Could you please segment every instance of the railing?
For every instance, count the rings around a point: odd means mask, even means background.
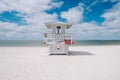
[[[61,43],[65,44],[65,41],[69,40],[71,45],[72,43],[72,34],[71,33],[59,34],[45,33],[44,36],[44,41],[46,44],[50,44],[53,43],[51,44],[57,43]]]

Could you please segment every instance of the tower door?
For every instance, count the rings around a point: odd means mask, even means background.
[[[58,34],[62,34],[60,33],[64,34],[65,32],[65,27],[57,26],[56,29],[56,33]]]
[[[61,26],[57,26],[56,29],[56,33],[59,34],[63,31],[61,31]]]

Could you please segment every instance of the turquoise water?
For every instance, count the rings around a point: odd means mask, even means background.
[[[22,46],[44,46],[43,42],[38,40],[1,40],[0,42],[0,46],[17,46],[15,47],[19,46],[17,47]],[[120,40],[80,40],[78,41],[78,40],[73,42],[75,43],[71,46],[91,46],[102,45],[100,46],[105,45],[120,45]]]

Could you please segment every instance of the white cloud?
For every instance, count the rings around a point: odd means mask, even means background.
[[[102,24],[101,26],[97,24],[97,23],[93,21],[94,22],[88,22],[90,23],[86,22],[78,23],[74,25],[71,29],[71,32],[75,33],[75,38],[78,39],[84,39],[82,40],[87,39],[93,39],[91,40],[97,39],[104,40],[108,39],[109,41],[109,39],[114,40],[119,40],[120,38],[120,15],[119,17],[120,11],[120,2],[118,3],[112,8],[108,10],[102,15],[100,16],[106,19],[105,20]]]
[[[53,22],[57,21],[57,14],[53,13],[55,14],[49,14],[42,12],[44,13],[39,14],[35,14],[34,16],[27,17],[25,18],[27,22],[27,25],[22,25],[18,26],[17,24],[13,23],[4,22],[0,22],[0,39],[42,39],[43,37],[43,33],[47,32],[48,29],[46,27],[44,23],[47,21],[48,22]]]
[[[97,4],[99,4],[99,3],[104,3],[104,2],[112,2],[113,4],[114,2],[119,2],[120,0],[94,0],[94,1],[90,2],[86,0],[86,2],[83,3],[87,3],[87,5],[85,5],[86,8],[85,8],[87,11],[89,11],[89,12],[93,10],[91,8],[97,5]],[[88,2],[88,3],[87,2]]]
[[[44,22],[53,22],[57,21],[57,19],[58,15],[56,13],[50,14],[48,14],[44,11],[48,10],[61,7],[61,6],[63,3],[62,1],[56,2],[52,0],[28,0],[30,1],[24,0],[1,0],[0,3],[0,13],[3,13],[5,11],[16,11],[20,14],[16,14],[16,16],[20,16],[24,17],[23,20],[25,20],[27,24],[28,25],[18,25],[14,23],[6,22],[0,22],[0,39],[42,39],[43,35],[43,32],[47,31],[46,26],[45,27]]]
[[[119,40],[120,38],[120,34],[119,36],[120,32],[120,24],[119,26],[120,22],[120,15],[119,17],[120,11],[120,3],[119,3],[115,5],[112,9],[108,10],[102,15],[100,16],[105,18],[105,21],[101,24],[103,25],[98,25],[95,21],[89,22],[84,22],[78,23],[82,20],[78,19],[77,21],[74,21],[78,18],[73,18],[70,16],[68,15],[73,13],[72,11],[70,12],[69,10],[76,8],[75,9],[77,8],[75,7],[74,7],[70,9],[69,8],[68,12],[66,12],[67,17],[64,16],[68,21],[69,19],[76,22],[74,24],[72,27],[69,32],[75,33],[74,34],[74,38],[76,39],[91,40],[89,39],[94,40],[110,40],[108,39],[115,40]]]
[[[13,23],[4,22],[0,22],[0,39],[18,39],[16,40],[20,39],[24,39],[22,40],[27,39],[42,39],[43,35],[43,33],[47,31],[47,30],[44,24],[42,25],[37,26],[39,25],[30,25],[24,26],[26,25],[22,26],[18,26],[17,24]],[[43,27],[40,27],[41,26]]]
[[[104,2],[110,1],[111,2],[115,2],[120,1],[120,0],[101,0]]]
[[[80,3],[78,6],[71,8],[67,11],[61,12],[61,17],[65,19],[69,22],[77,23],[82,21],[83,19],[83,10],[84,12],[82,5]]]
[[[79,39],[83,40],[82,39],[84,40],[91,39],[91,40],[94,39],[92,40],[97,39],[101,39],[102,36],[100,37],[101,38],[97,37],[100,33],[103,29],[104,31],[103,27],[101,27],[94,22],[88,22],[90,23],[86,22],[84,22],[82,23],[74,24],[72,28],[71,27],[70,32],[74,33],[74,38],[79,40]]]
[[[17,11],[21,13],[24,13],[28,15],[29,14],[40,13],[42,11],[48,10],[53,8],[57,8],[61,6],[63,3],[62,1],[58,2],[56,2],[52,0],[43,0],[45,1],[41,0],[28,0],[30,1],[24,0],[0,0],[0,12],[9,11],[13,10]]]
[[[110,0],[111,2],[115,2],[120,1],[120,0]]]
[[[106,19],[105,20],[103,23],[103,25],[111,27],[120,27],[119,23],[120,25],[120,15],[119,17],[120,13],[120,2],[114,6],[113,7],[113,8],[108,10],[102,15],[100,16]]]
[[[4,39],[13,38],[15,36],[16,37],[20,37],[20,35],[15,35],[17,34],[16,29],[18,28],[16,24],[15,23],[1,22],[0,23],[0,39]]]
[[[120,34],[119,36],[120,32],[120,28],[112,28],[104,26],[101,26],[97,24],[97,23],[93,21],[94,22],[84,22],[76,24],[74,24],[71,28],[69,32],[72,32],[74,35],[74,39],[81,40],[111,40],[109,39],[114,40],[119,40],[120,38]]]
[[[16,16],[22,16],[24,17],[23,20],[26,20],[27,25],[19,26],[17,24],[13,23],[4,22],[0,22],[0,39],[42,39],[43,36],[42,35],[45,31],[46,33],[48,29],[45,27],[44,22],[56,22],[58,21],[57,16],[58,18],[58,14],[54,13],[52,14],[48,14],[44,11],[46,10],[55,9],[53,8],[58,8],[64,3],[62,2],[56,2],[49,0],[34,0],[36,1],[30,0],[29,1],[23,0],[1,0],[0,3],[0,13],[4,12],[5,11],[9,11],[14,10],[20,13],[21,14],[16,14]],[[67,11],[61,12],[61,17],[66,19],[69,22],[71,22],[75,24],[71,27],[69,32],[75,33],[74,34],[74,39],[94,39],[120,39],[120,25],[119,27],[120,21],[120,16],[119,18],[120,10],[120,3],[119,3],[113,7],[113,8],[106,11],[101,17],[104,17],[105,19],[105,20],[102,24],[102,26],[100,26],[94,21],[87,23],[89,22],[82,22],[83,18],[84,9],[83,8],[84,5],[80,3],[78,6],[71,8]]]
[[[59,2],[51,2],[52,7],[57,8],[61,7],[62,3],[63,4],[62,0],[61,2],[57,3]]]
[[[88,11],[92,11],[91,8],[92,7],[96,5],[99,1],[100,0],[96,0],[91,3],[88,4],[90,5],[86,5],[86,10]]]

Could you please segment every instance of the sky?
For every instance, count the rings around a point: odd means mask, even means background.
[[[46,27],[44,23],[47,22],[66,22],[73,23],[72,27],[70,28],[68,32],[73,33],[73,38],[76,40],[120,40],[120,0],[28,0],[0,0],[0,40],[42,40],[43,38],[43,33],[50,33],[47,31],[49,31]]]

